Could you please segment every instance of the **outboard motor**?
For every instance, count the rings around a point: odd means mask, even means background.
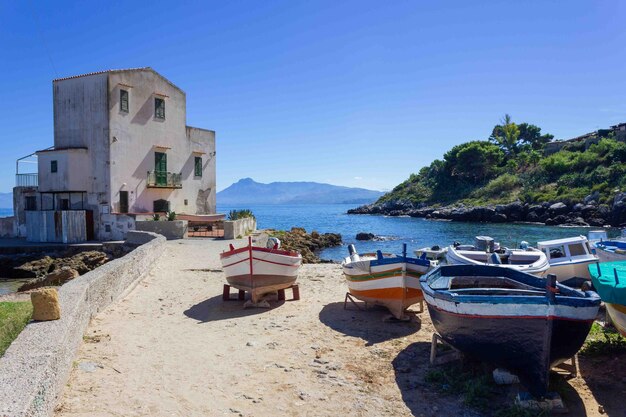
[[[527,250],[528,250],[529,246],[529,243],[526,241],[521,241],[520,245],[520,249]]]
[[[495,244],[494,239],[488,236],[476,236],[475,241],[475,245],[474,245],[477,250],[482,251],[489,253],[493,253],[495,250]]]
[[[355,244],[352,244],[348,245],[349,256],[352,262],[355,262],[360,260],[360,258],[358,254],[354,245]]]

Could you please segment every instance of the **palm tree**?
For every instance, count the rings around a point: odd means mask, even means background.
[[[505,114],[499,125],[495,126],[489,139],[500,146],[507,154],[513,154],[517,150],[517,146],[520,134],[520,131],[517,125],[511,120],[511,116],[509,114]]]

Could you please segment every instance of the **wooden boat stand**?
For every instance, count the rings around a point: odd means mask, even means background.
[[[434,333],[432,337],[430,357],[430,364],[435,366],[451,362],[462,358],[461,352],[456,349],[443,340],[439,334]],[[439,346],[446,348],[444,352],[438,353]]]
[[[245,290],[238,290],[237,298],[231,298],[230,290],[231,286],[227,284],[224,284],[222,297],[223,301],[245,301]],[[300,300],[299,288],[298,284],[294,284],[287,288],[292,290],[292,298],[290,301]],[[277,301],[285,301],[285,289],[277,290]]]

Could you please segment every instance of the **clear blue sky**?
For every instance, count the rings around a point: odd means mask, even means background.
[[[485,138],[506,111],[515,121],[535,123],[558,138],[567,138],[626,120],[626,3],[618,1],[317,1],[127,2],[0,0],[0,119],[2,146],[0,153],[0,191],[11,191],[16,157],[53,145],[52,78],[108,69],[150,66],[187,91],[187,124],[217,131],[218,190],[243,177],[251,177],[260,182],[304,180],[388,190],[459,142]]]

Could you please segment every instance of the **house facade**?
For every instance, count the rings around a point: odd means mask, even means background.
[[[186,126],[186,95],[181,89],[151,68],[106,71],[53,80],[54,122],[54,147],[36,152],[38,169],[36,187],[18,187],[14,190],[15,209],[19,234],[28,234],[28,211],[84,211],[87,237],[102,240],[121,240],[127,231],[134,228],[135,218],[170,211],[189,214],[215,214],[216,156],[214,131]]]

